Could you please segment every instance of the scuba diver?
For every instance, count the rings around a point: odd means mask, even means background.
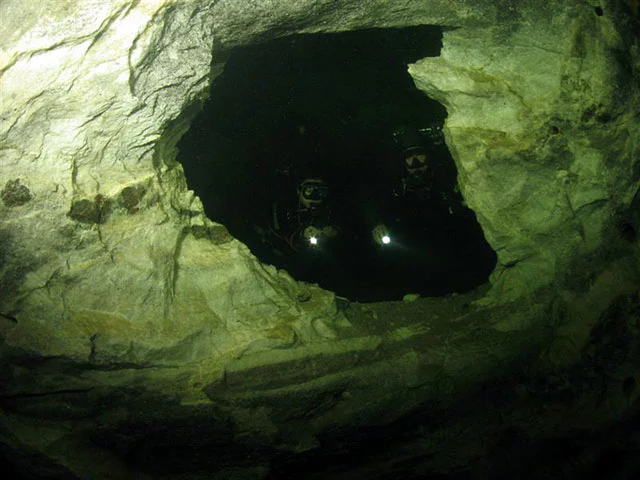
[[[344,234],[342,243],[353,245],[351,256],[346,258],[350,270],[358,273],[359,286],[353,287],[366,297],[384,287],[383,295],[399,298],[417,288],[435,292],[445,288],[454,272],[455,258],[464,252],[459,241],[462,232],[456,219],[461,199],[455,191],[458,176],[444,144],[440,127],[400,127],[393,130],[393,135],[387,134],[379,144],[363,146],[360,156],[349,163],[349,200],[348,204],[349,222],[344,225],[353,230]]]
[[[321,247],[325,248],[340,234],[340,229],[332,220],[332,207],[329,196],[329,188],[321,177],[314,176],[305,178],[295,186],[295,196],[287,195],[286,188],[283,197],[273,201],[271,205],[270,220],[266,230],[261,230],[263,242],[270,244],[274,253],[281,256],[285,256],[301,252],[313,251]]]
[[[315,246],[320,242],[324,242],[336,238],[339,232],[339,228],[331,223],[331,206],[328,200],[329,189],[322,179],[318,178],[306,178],[299,185],[297,189],[298,198],[297,219],[298,229],[303,240],[304,245]]]
[[[388,226],[392,224],[405,223],[404,227],[428,229],[445,220],[447,216],[455,213],[462,205],[462,199],[457,191],[457,183],[455,167],[446,157],[443,147],[443,138],[440,126],[431,126],[420,128],[409,126],[401,126],[394,130],[392,137],[396,152],[386,175],[392,182],[383,182],[377,193],[378,202],[377,220],[371,231],[374,242],[379,245],[389,244],[392,238]]]
[[[452,163],[445,160],[446,156],[442,150],[443,141],[441,128],[437,126],[426,127],[420,129],[404,126],[396,129],[393,133],[393,140],[399,151],[399,156],[403,165],[404,169],[398,184],[394,189],[394,195],[398,197],[408,196],[418,200],[437,202],[451,210],[454,206],[454,198],[452,194],[456,189],[456,173]]]
[[[344,222],[339,221],[343,212],[333,190],[329,189],[323,178],[316,176],[310,176],[302,179],[295,187],[283,192],[283,198],[273,202],[271,208],[269,225],[263,234],[263,244],[268,253],[263,258],[271,257],[271,262],[286,270],[298,280],[318,283],[327,288],[345,289],[350,283],[353,272],[349,270],[348,258],[349,252],[345,242]]]

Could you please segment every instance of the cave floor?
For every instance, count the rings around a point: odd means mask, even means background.
[[[344,332],[349,336],[387,335],[391,331],[403,328],[410,328],[415,332],[421,329],[428,329],[434,333],[443,333],[451,330],[455,323],[476,312],[472,304],[484,296],[489,287],[487,284],[465,294],[452,294],[442,297],[422,297],[412,301],[394,301],[363,303],[346,301],[338,297],[337,301],[339,310],[343,311],[351,324],[350,333]]]

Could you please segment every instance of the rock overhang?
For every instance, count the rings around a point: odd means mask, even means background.
[[[94,369],[201,363],[193,377],[199,386],[215,385],[227,364],[236,377],[243,369],[228,361],[233,357],[321,342],[347,334],[349,327],[330,293],[297,283],[283,273],[260,264],[220,226],[205,218],[200,200],[187,190],[181,168],[175,161],[175,144],[206,96],[217,54],[229,48],[288,34],[427,24],[456,27],[445,32],[443,54],[409,66],[418,87],[448,107],[447,141],[459,169],[463,192],[500,259],[490,292],[475,303],[500,331],[528,330],[544,320],[555,294],[546,288],[563,288],[566,275],[586,277],[578,289],[564,289],[561,297],[573,313],[557,346],[550,364],[572,363],[589,329],[618,294],[633,294],[637,279],[631,262],[637,261],[637,245],[615,247],[613,257],[599,254],[605,241],[618,241],[610,233],[612,215],[629,208],[638,188],[638,121],[634,116],[638,87],[624,70],[637,71],[637,45],[625,34],[621,7],[614,1],[601,6],[602,16],[590,5],[500,1],[412,2],[409,15],[386,2],[312,2],[280,2],[99,2],[100,9],[71,11],[72,2],[49,2],[51,11],[17,29],[13,21],[6,22],[1,70],[4,100],[0,136],[3,146],[2,180],[3,322],[3,346],[6,357],[62,357]],[[56,390],[36,381],[34,386],[14,381],[3,394],[15,397],[34,388],[41,393]],[[10,20],[22,13],[17,2],[6,2],[0,7]],[[411,357],[408,375],[430,369],[424,362]],[[491,308],[520,301],[523,307],[507,315]],[[588,315],[578,303],[587,294],[596,298]],[[567,353],[565,340],[574,334],[583,340]],[[389,336],[416,336],[412,330],[389,329]],[[575,267],[581,258],[593,259],[587,273]],[[190,387],[195,404],[209,401]],[[619,53],[632,51],[627,61],[621,66]],[[20,366],[9,376],[15,380],[25,367]],[[313,446],[313,441],[304,437],[298,445]],[[300,349],[301,358],[315,358]],[[524,300],[537,291],[536,301]]]

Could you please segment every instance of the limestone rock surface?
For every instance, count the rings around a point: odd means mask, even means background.
[[[412,473],[472,472],[475,478],[501,478],[488,473],[499,467],[507,479],[519,475],[518,466],[501,465],[499,453],[507,446],[536,444],[546,454],[546,438],[570,437],[583,446],[572,469],[596,464],[605,447],[588,441],[593,430],[630,439],[615,444],[624,451],[640,451],[640,434],[632,421],[618,427],[621,418],[639,419],[640,371],[638,214],[640,175],[638,2],[608,0],[597,6],[580,1],[442,0],[421,1],[191,0],[30,1],[6,0],[0,3],[0,356],[0,443],[17,467],[46,478],[287,478],[320,471],[313,458],[337,462],[326,478],[365,478]],[[446,140],[458,167],[460,188],[500,260],[488,286],[465,296],[366,306],[338,304],[333,293],[294,280],[286,273],[261,263],[225,227],[206,218],[200,200],[187,187],[174,147],[197,113],[231,48],[293,34],[425,24],[443,26],[443,54],[408,66],[418,88],[447,107]],[[372,459],[349,466],[351,451]]]
[[[441,57],[425,59],[409,67],[418,87],[444,103],[448,110],[447,137],[458,166],[460,181],[467,203],[477,214],[489,241],[498,254],[500,264],[493,276],[503,295],[518,297],[524,291],[551,282],[567,268],[567,262],[606,243],[615,218],[628,211],[639,185],[637,81],[621,84],[621,79],[632,73],[634,66],[620,63],[618,52],[634,47],[616,27],[614,15],[598,15],[590,8],[569,5],[552,10],[513,4],[503,14],[513,20],[485,29],[461,29],[445,33]]]

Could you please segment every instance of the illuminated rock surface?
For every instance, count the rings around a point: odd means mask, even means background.
[[[446,1],[413,2],[285,1],[10,1],[1,2],[0,247],[1,450],[18,471],[40,478],[425,478],[438,472],[451,478],[542,478],[549,472],[563,472],[567,478],[588,478],[603,465],[618,479],[639,472],[640,324],[638,242],[640,158],[638,144],[638,2]],[[197,113],[226,49],[291,34],[421,24],[445,26],[442,55],[408,66],[418,88],[447,107],[446,139],[459,171],[461,189],[499,259],[490,284],[468,295],[371,305],[345,304],[331,294],[260,263],[220,225],[206,218],[200,201],[187,187],[174,147]]]

